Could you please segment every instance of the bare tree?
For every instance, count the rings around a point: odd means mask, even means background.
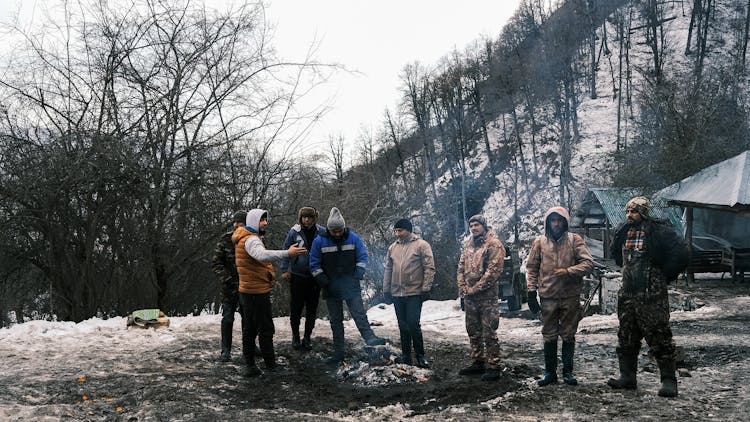
[[[404,86],[404,103],[407,110],[413,117],[416,123],[417,131],[417,135],[422,141],[425,166],[429,177],[430,188],[434,202],[437,198],[437,191],[435,186],[435,182],[437,178],[435,151],[433,139],[430,136],[430,124],[432,120],[431,109],[429,101],[430,83],[428,72],[425,68],[418,63],[412,65],[408,65],[403,69],[401,79]]]
[[[2,129],[3,149],[17,158],[2,165],[35,187],[32,200],[18,185],[1,193],[21,211],[39,215],[23,228],[41,237],[40,249],[30,251],[34,263],[50,280],[58,318],[80,320],[99,312],[120,312],[140,305],[181,312],[201,307],[212,295],[204,280],[210,276],[205,260],[228,210],[239,205],[255,205],[268,201],[287,173],[285,157],[293,151],[305,126],[315,115],[298,115],[292,105],[311,88],[305,81],[322,77],[312,62],[286,63],[274,57],[261,4],[242,3],[223,11],[209,11],[201,4],[179,0],[160,1],[134,0],[128,3],[85,2],[64,3],[62,25],[41,25],[38,32],[16,30],[23,40],[22,53],[8,66],[0,83],[7,102],[9,121]],[[24,157],[31,157],[45,166],[20,167]],[[48,36],[49,28],[58,28],[59,34]],[[56,182],[42,186],[32,180]]]
[[[333,167],[334,173],[337,197],[342,197],[344,192],[345,174],[344,170],[345,168],[344,160],[345,142],[343,135],[336,137],[330,136],[328,144],[330,155],[329,159]]]

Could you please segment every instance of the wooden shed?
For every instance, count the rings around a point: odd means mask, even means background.
[[[685,208],[685,236],[691,246],[691,261],[688,271],[688,278],[692,279],[692,274],[700,272],[730,272],[735,279],[744,279],[744,272],[750,272],[750,151],[746,151],[734,157],[708,167],[693,175],[663,189],[656,195],[669,203]]]

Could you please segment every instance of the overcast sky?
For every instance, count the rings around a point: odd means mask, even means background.
[[[426,65],[433,65],[455,47],[460,50],[483,35],[496,38],[507,20],[516,10],[519,0],[384,0],[374,1],[326,0],[307,1],[293,0],[270,0],[267,12],[269,21],[276,26],[275,44],[282,56],[301,57],[316,36],[321,42],[317,57],[322,61],[339,63],[360,73],[354,74],[339,72],[323,92],[328,95],[335,95],[334,107],[311,134],[311,142],[326,141],[329,135],[342,135],[350,142],[357,137],[362,127],[373,128],[381,122],[385,107],[392,108],[398,103],[399,74],[404,66],[417,60]]]
[[[275,27],[274,43],[280,56],[287,59],[302,59],[313,40],[318,39],[317,59],[323,62],[340,64],[355,72],[339,72],[308,101],[319,103],[328,99],[333,99],[331,110],[310,134],[308,143],[324,145],[329,137],[343,135],[348,142],[355,140],[362,128],[373,129],[381,123],[385,107],[394,109],[399,97],[399,74],[405,65],[419,60],[423,65],[434,65],[454,48],[461,50],[482,36],[496,38],[505,23],[515,10],[520,0],[389,0],[367,1],[337,0],[267,0],[267,20]],[[18,0],[0,0],[0,20],[6,20],[17,7]],[[43,8],[45,3],[57,3],[59,0],[24,0],[25,10]],[[225,0],[206,0],[206,5],[220,5]]]

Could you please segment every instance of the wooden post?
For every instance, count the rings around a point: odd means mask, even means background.
[[[689,254],[692,258],[692,245],[693,223],[693,207],[687,207],[685,212],[686,216],[686,230],[685,237],[687,242]],[[694,282],[694,274],[691,272],[686,272],[686,286],[690,283]]]

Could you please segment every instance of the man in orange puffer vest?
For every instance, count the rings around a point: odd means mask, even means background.
[[[307,253],[306,248],[293,245],[287,250],[267,250],[263,243],[262,237],[268,224],[268,212],[261,209],[252,209],[247,213],[246,226],[237,228],[231,237],[235,247],[235,257],[237,270],[239,277],[239,293],[243,321],[242,336],[243,352],[247,365],[246,375],[251,377],[261,375],[262,371],[255,365],[255,339],[257,335],[263,359],[267,370],[273,371],[278,369],[275,359],[273,340],[274,328],[270,293],[275,284],[275,273],[272,262],[281,260],[286,257],[294,257]]]

